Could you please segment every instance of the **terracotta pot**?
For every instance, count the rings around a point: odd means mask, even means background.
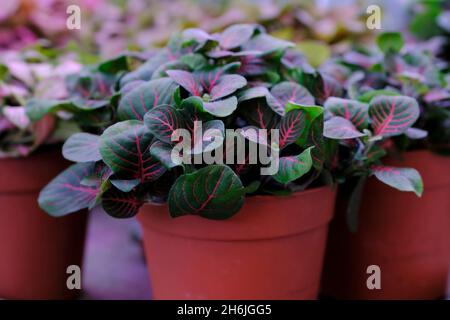
[[[406,152],[404,161],[391,161],[391,165],[416,168],[421,174],[424,181],[424,192],[422,198],[418,198],[412,193],[400,192],[385,185],[371,177],[365,188],[359,218],[358,231],[353,234],[349,232],[345,222],[346,199],[348,195],[342,187],[337,204],[336,216],[331,224],[324,269],[322,289],[324,296],[347,299],[434,299],[441,298],[445,295],[450,263],[450,158],[439,156],[426,151]],[[366,283],[369,275],[366,268],[371,265],[378,265],[381,270],[381,290],[369,290]]]
[[[286,197],[260,196],[248,198],[240,212],[230,219],[222,221],[213,221],[194,216],[185,216],[174,219],[170,219],[167,206],[144,206],[138,220],[143,224],[145,250],[155,299],[313,299],[317,297],[329,221],[332,216],[335,197],[335,192],[326,186]]]
[[[64,299],[75,298],[79,290],[68,290],[66,284],[67,277],[66,270],[69,265],[81,265],[86,223],[86,214],[75,214],[62,218],[52,218],[40,209],[37,202],[37,198],[40,191],[47,183],[67,166],[67,162],[61,157],[59,151],[53,149],[37,153],[27,158],[9,159],[0,159],[0,298],[15,299]]]

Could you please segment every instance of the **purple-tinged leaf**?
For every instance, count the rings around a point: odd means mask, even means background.
[[[245,78],[239,75],[233,75],[223,75],[215,85],[211,88],[210,95],[211,99],[216,100],[227,96],[233,93],[238,89],[242,88],[246,86],[247,82]]]
[[[249,24],[236,24],[229,27],[222,32],[219,38],[219,44],[222,48],[227,50],[232,49],[239,47],[248,41],[252,36],[255,30],[255,25]]]
[[[270,95],[267,95],[266,97],[268,105],[277,113],[281,116],[285,114],[285,108],[288,102],[292,102],[297,104],[308,105],[314,105],[314,98],[309,92],[306,88],[296,83],[292,82],[285,81],[277,84],[270,89]]]
[[[64,144],[62,149],[62,153],[65,158],[71,161],[76,162],[93,162],[101,160],[101,156],[99,150],[99,144],[100,136],[82,132],[80,133],[76,133],[69,137]]]
[[[366,135],[356,129],[352,122],[344,118],[337,116],[325,121],[324,126],[324,131],[323,135],[330,139],[335,139],[342,140],[358,138]]]
[[[129,192],[135,188],[140,182],[140,180],[138,179],[129,180],[115,179],[111,179],[110,181],[112,185],[116,187],[119,190],[123,192]]]
[[[284,50],[290,47],[294,47],[294,44],[291,42],[276,38],[265,33],[261,33],[248,41],[242,46],[243,50],[248,51],[258,51],[264,54],[270,54],[276,51]]]
[[[131,179],[138,179],[142,182],[157,180],[166,170],[158,161],[151,156],[149,150],[151,141],[153,137],[146,127],[142,122],[135,120],[129,120],[121,122],[115,124],[106,129],[100,138],[100,153],[104,162],[111,168],[114,173],[125,175]]]
[[[420,114],[420,110],[416,100],[412,98],[404,96],[380,96],[373,98],[369,105],[369,114],[372,120],[372,126],[376,135],[387,137],[394,136],[402,134],[416,122]]]
[[[379,180],[384,183],[392,187],[401,191],[407,191],[414,192],[417,196],[421,196],[423,192],[423,183],[420,175],[416,169],[410,168],[402,168],[383,166],[373,166],[371,169],[372,174]]]
[[[279,148],[281,149],[295,142],[301,135],[306,126],[305,119],[306,114],[304,110],[295,109],[288,112],[282,117],[278,127],[279,131],[279,139],[280,137]]]
[[[182,33],[183,38],[187,40],[191,40],[192,39],[199,43],[205,42],[205,41],[209,40],[213,40],[213,37],[205,31],[201,29],[197,28],[187,28],[189,29],[185,29]]]
[[[428,136],[428,132],[424,130],[416,128],[409,128],[405,131],[405,135],[409,138],[415,140],[419,139],[423,139],[427,137]]]
[[[154,107],[161,105],[173,103],[174,98],[174,94],[178,86],[175,82],[168,78],[162,78],[158,79],[152,80],[140,85],[123,96],[120,101],[118,108],[118,115],[121,120],[143,120],[145,114]]]
[[[210,102],[204,102],[203,105],[204,110],[205,110],[209,113],[217,117],[224,117],[228,116],[234,112],[236,110],[237,106],[237,99],[234,95],[230,97],[222,100],[218,100]]]
[[[203,93],[203,88],[198,82],[194,74],[183,70],[169,70],[165,72],[169,75],[168,76],[194,96],[201,96]]]
[[[146,113],[144,118],[144,122],[150,132],[158,139],[162,141],[167,143],[171,143],[171,138],[174,131],[181,128],[185,128],[183,116],[180,111],[173,107],[168,105],[163,105],[155,108]]]
[[[172,217],[176,217],[186,215],[199,215],[205,218],[218,220],[229,218],[239,211],[243,204],[245,191],[243,186],[240,180],[237,176],[228,166],[222,165],[210,165],[192,173],[182,175],[176,180],[169,193],[168,201],[170,214]]]
[[[240,103],[244,101],[251,100],[253,99],[266,97],[269,93],[269,91],[266,87],[262,86],[256,86],[258,87],[254,87],[244,90],[242,93],[239,97],[238,102]]]
[[[311,170],[313,162],[311,155],[311,149],[314,147],[310,147],[297,156],[287,156],[279,158],[279,168],[277,173],[272,177],[277,181],[282,184],[286,184],[297,179],[298,179]]]
[[[116,188],[112,187],[103,194],[101,200],[102,206],[106,213],[116,218],[129,218],[135,216],[144,202],[136,197],[136,191],[123,192]]]
[[[95,163],[89,162],[91,163],[79,163],[71,166],[60,174],[49,183],[41,192],[38,200],[40,207],[52,216],[59,217],[89,207],[95,200],[99,191],[100,191],[99,186],[86,186],[81,184],[82,178],[95,174]]]
[[[333,97],[329,97],[326,101],[324,105],[325,109],[330,112],[335,116],[339,116],[344,118],[350,121],[359,129],[363,129],[367,128],[369,119],[368,112],[368,105],[354,100],[345,99]]]

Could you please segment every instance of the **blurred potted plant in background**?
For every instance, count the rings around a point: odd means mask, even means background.
[[[323,108],[315,105],[332,91],[322,92],[319,100],[303,86],[290,80],[290,74],[306,69],[312,70],[301,54],[290,49],[292,43],[269,36],[259,25],[239,24],[212,35],[198,29],[187,29],[135,70],[121,77],[117,111],[118,121],[99,135],[76,133],[64,144],[63,151],[66,158],[78,162],[53,180],[40,194],[39,203],[51,216],[62,216],[86,207],[101,205],[108,214],[120,218],[132,217],[141,211],[139,217],[144,229],[144,242],[155,298],[163,299],[238,298],[275,298],[280,299],[313,298],[317,296],[328,223],[332,216],[335,192],[325,182],[330,182],[328,151],[322,140]],[[252,145],[266,148],[266,155],[273,160],[279,155],[279,169],[275,175],[261,175],[260,170],[268,164],[258,160],[252,164],[247,157],[236,164],[238,153],[233,153],[234,164],[191,164],[174,162],[171,154],[176,145],[170,137],[178,129],[185,129],[195,137],[187,145],[195,147],[181,154],[188,158],[209,154],[224,160],[218,150],[226,145],[223,141],[227,129],[240,130],[237,139],[241,138],[247,151]],[[259,134],[255,129],[275,129],[279,134],[279,140]],[[205,131],[198,133],[200,122]],[[61,199],[78,199],[69,202]]]
[[[1,73],[0,84],[0,203],[2,210],[0,217],[0,296],[4,298],[49,299],[73,298],[78,292],[68,290],[66,286],[66,268],[71,265],[81,265],[86,219],[85,213],[59,219],[50,218],[44,214],[36,202],[39,191],[55,175],[67,168],[68,162],[62,158],[58,147],[69,135],[82,129],[95,128],[100,122],[98,115],[109,105],[109,101],[93,101],[102,94],[110,96],[110,88],[113,82],[106,82],[99,73],[86,74],[72,56],[48,57],[41,54],[41,50],[30,50],[21,52],[11,51],[3,53],[0,62]],[[59,108],[54,101],[63,102],[65,111],[48,114],[47,110]],[[64,199],[63,201],[74,201],[74,199]]]
[[[446,282],[450,259],[450,242],[448,237],[450,224],[448,198],[450,184],[449,159],[444,156],[448,151],[450,114],[448,108],[450,93],[446,78],[447,66],[427,52],[403,48],[404,42],[399,33],[384,33],[377,38],[379,52],[358,51],[348,52],[337,62],[353,71],[346,79],[347,96],[353,101],[340,102],[334,107],[335,99],[324,103],[344,117],[352,116],[357,106],[366,108],[371,116],[368,121],[375,134],[372,140],[384,137],[383,150],[365,148],[361,143],[354,144],[354,157],[368,160],[387,152],[386,163],[390,166],[403,166],[417,169],[422,175],[425,187],[424,195],[420,199],[411,194],[392,191],[372,179],[364,188],[365,174],[356,182],[344,184],[340,200],[352,192],[349,202],[355,204],[354,198],[362,197],[358,224],[355,218],[358,207],[346,207],[347,201],[339,201],[336,220],[332,225],[324,275],[324,293],[334,297],[364,299],[398,299],[402,298],[425,299],[439,298],[445,294]],[[422,187],[416,176],[416,171],[411,169],[403,170],[391,168],[370,167],[372,174],[380,180],[402,190],[413,191],[420,196]],[[379,265],[383,273],[383,290],[369,290],[366,286],[366,267],[373,264]],[[346,219],[350,223],[351,231],[346,225]],[[409,127],[417,120],[415,128]]]

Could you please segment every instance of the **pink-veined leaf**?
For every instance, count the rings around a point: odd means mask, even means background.
[[[421,177],[419,173],[416,169],[410,168],[403,168],[384,166],[372,166],[371,169],[372,174],[379,180],[384,183],[392,187],[401,191],[405,191],[414,192],[417,196],[421,196],[423,192],[423,183]]]
[[[224,75],[220,77],[218,81],[212,88],[210,92],[211,99],[216,100],[227,96],[233,93],[238,89],[244,87],[247,83],[246,79],[239,75],[231,74],[229,75]]]
[[[38,201],[41,208],[51,215],[57,217],[62,216],[89,207],[95,200],[100,190],[100,185],[92,185],[88,186],[80,183],[84,178],[96,174],[96,168],[95,163],[91,162],[88,163],[78,163],[71,166],[56,177],[41,191]]]
[[[294,156],[287,156],[279,158],[279,168],[277,173],[272,177],[277,181],[281,183],[285,184],[300,178],[311,170],[313,163],[311,155],[312,146],[298,155]]]
[[[173,107],[168,105],[164,105],[154,108],[147,113],[146,113],[144,118],[144,122],[150,132],[158,139],[164,142],[168,143],[172,143],[171,137],[174,131],[181,128],[185,128],[183,116],[180,111]]]
[[[118,108],[118,115],[121,120],[143,120],[145,114],[151,109],[160,105],[168,104],[172,104],[174,99],[174,94],[178,86],[176,83],[169,78],[161,78],[159,79],[152,80],[143,84],[139,84],[136,88],[130,91],[121,98]]]
[[[245,119],[251,124],[256,126],[260,128],[269,130],[277,127],[281,117],[276,113],[268,106],[266,101],[261,99],[256,99],[251,101],[246,101],[242,103],[239,109]]]
[[[295,109],[288,112],[282,117],[278,127],[279,131],[279,139],[280,137],[279,148],[281,149],[294,142],[300,137],[302,133],[305,128],[306,123],[305,122],[305,116],[306,114],[304,110]]]
[[[140,207],[143,205],[144,201],[138,199],[135,191],[123,192],[113,186],[102,195],[101,204],[106,213],[116,218],[129,218],[135,216],[138,212]]]
[[[367,128],[369,119],[368,112],[368,105],[354,100],[344,99],[335,97],[331,97],[326,100],[324,105],[325,109],[330,112],[335,116],[339,116],[344,118],[352,122],[357,128],[361,130]]]
[[[314,98],[305,87],[293,82],[286,81],[277,84],[270,89],[270,94],[266,96],[267,102],[270,107],[276,112],[281,115],[285,115],[285,108],[288,102],[292,102],[297,104],[308,105],[314,105]]]
[[[182,175],[176,180],[169,193],[168,201],[170,214],[172,217],[176,217],[186,215],[199,215],[206,218],[216,220],[230,218],[243,206],[245,190],[238,176],[227,166],[223,165],[210,165],[192,173]]]
[[[358,131],[352,122],[344,118],[336,116],[324,122],[324,131],[323,135],[330,139],[336,139],[341,140],[352,139],[364,136],[367,134]]]
[[[199,82],[197,80],[194,74],[183,70],[169,70],[165,72],[169,75],[168,76],[194,96],[201,96],[203,93],[203,89]]]
[[[420,110],[417,101],[412,98],[404,96],[377,96],[369,103],[369,114],[372,120],[372,126],[376,135],[387,137],[394,136],[402,134],[416,122],[420,114]]]
[[[157,180],[166,170],[162,164],[151,156],[149,151],[151,142],[153,136],[142,122],[135,120],[129,120],[121,122],[115,124],[106,129],[100,138],[100,144],[99,148],[103,161],[111,168],[114,173],[125,175],[130,179],[138,179],[142,182]]]

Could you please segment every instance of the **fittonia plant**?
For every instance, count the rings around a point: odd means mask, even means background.
[[[57,141],[62,139],[62,134],[56,117],[49,115],[43,116],[38,119],[31,119],[27,112],[26,103],[32,97],[43,99],[62,99],[68,95],[64,82],[64,77],[71,73],[77,72],[82,68],[79,64],[65,57],[58,59],[57,64],[34,51],[19,52],[10,51],[3,52],[0,62],[0,158],[7,157],[27,156],[38,147],[45,143]]]
[[[83,209],[100,205],[112,216],[122,218],[134,216],[145,202],[167,201],[171,216],[196,215],[211,219],[225,219],[239,211],[247,194],[285,194],[331,180],[330,170],[336,169],[336,138],[342,139],[343,145],[358,141],[372,151],[382,135],[388,137],[403,131],[409,124],[396,128],[398,120],[382,126],[383,118],[371,123],[369,116],[375,119],[374,111],[387,112],[382,107],[362,108],[364,112],[352,114],[360,133],[345,116],[328,119],[324,139],[323,128],[325,109],[331,114],[334,109],[329,103],[338,103],[345,93],[344,86],[331,70],[314,70],[299,53],[293,50],[291,43],[271,37],[259,26],[246,24],[232,26],[221,33],[211,35],[199,29],[189,29],[172,39],[166,47],[160,50],[138,68],[121,77],[118,92],[112,100],[117,101],[117,122],[108,127],[101,135],[82,133],[75,134],[64,144],[63,153],[68,159],[78,162],[53,180],[41,193],[39,200],[41,207],[53,216],[60,216]],[[273,160],[279,153],[279,170],[271,175],[261,175],[261,168],[267,165],[261,161],[251,162],[249,158],[231,163],[217,152],[224,145],[219,143],[228,129],[241,129],[239,134],[246,142],[246,151],[254,144],[267,147],[267,152]],[[216,156],[224,162],[217,164],[176,162],[171,155],[179,143],[171,138],[176,129],[184,129],[194,137],[189,145],[195,147],[182,154],[185,159],[195,158],[199,154]],[[400,111],[406,108],[416,115],[418,111],[413,99],[398,101]],[[353,155],[350,161],[364,161],[358,168],[367,174],[371,164],[379,165],[378,161],[368,162]],[[267,137],[252,129],[276,130]],[[404,188],[380,175],[380,179],[397,188]],[[203,135],[197,134],[200,122],[205,131]],[[343,126],[343,131],[339,132],[333,129],[333,125]],[[326,109],[320,106],[327,101]],[[382,106],[390,103],[382,100]],[[401,177],[408,175],[404,170]]]
[[[349,52],[338,61],[339,66],[345,66],[351,70],[350,75],[347,79],[346,85],[349,97],[360,102],[369,103],[378,95],[405,95],[416,99],[420,107],[419,119],[413,128],[406,130],[405,134],[394,139],[395,145],[399,150],[408,150],[420,148],[425,148],[442,153],[450,154],[450,113],[448,108],[450,104],[450,89],[448,65],[434,57],[431,53],[424,50],[419,50],[414,47],[404,47],[404,41],[399,33],[384,33],[379,36],[377,40],[379,51],[374,53],[366,52]]]
[[[173,38],[166,47],[157,52],[137,69],[121,77],[117,109],[118,122],[110,126],[100,135],[81,133],[73,135],[64,145],[63,153],[68,159],[78,162],[53,180],[41,193],[39,203],[50,215],[59,216],[82,209],[101,205],[109,215],[122,218],[134,216],[145,202],[167,201],[171,215],[175,217],[190,214],[212,219],[225,219],[236,213],[243,204],[245,195],[250,193],[275,194],[304,189],[326,170],[327,164],[322,141],[323,108],[315,105],[318,100],[301,84],[291,81],[288,75],[291,71],[307,65],[301,55],[290,49],[291,43],[271,37],[261,27],[254,25],[235,25],[218,34],[210,34],[198,29],[190,29]],[[269,156],[280,153],[279,171],[274,175],[260,175],[260,169],[265,166],[260,162],[251,163],[248,157],[239,162],[218,164],[175,164],[170,154],[177,143],[172,141],[171,136],[174,131],[181,128],[193,134],[193,151],[187,154],[188,159],[200,153],[215,155],[219,147],[212,148],[213,143],[225,137],[226,129],[243,129],[239,134],[249,149],[251,142],[267,146]],[[279,141],[275,144],[271,136],[264,138],[251,129],[279,129]],[[204,135],[196,135],[201,120]]]

